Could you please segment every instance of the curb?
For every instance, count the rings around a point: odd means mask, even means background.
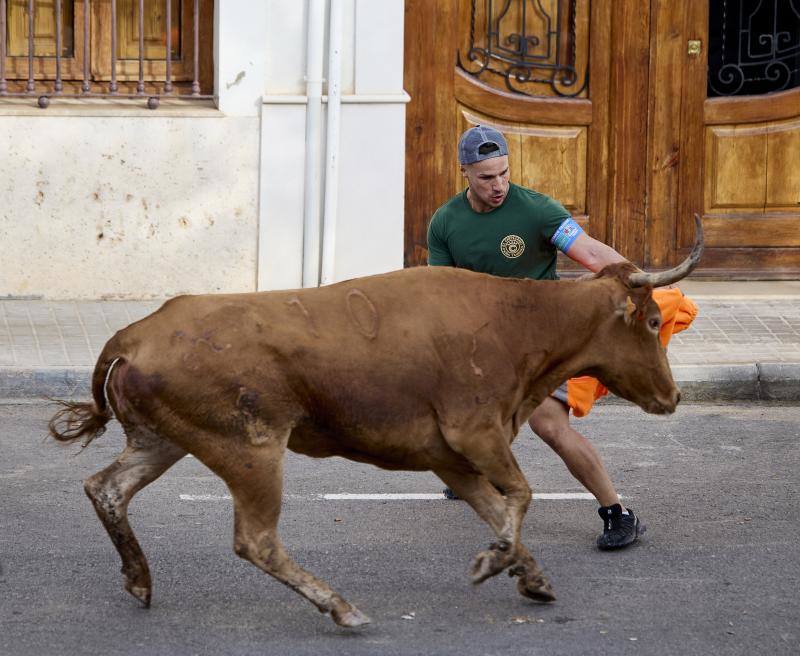
[[[0,367],[0,403],[11,403],[47,400],[51,399],[72,400],[84,400],[90,397],[90,384],[93,366],[74,367],[48,367],[26,368]]]
[[[776,401],[800,402],[800,363],[750,363],[738,364],[672,365],[673,376],[681,392],[683,402]],[[51,399],[74,400],[84,400],[90,398],[90,383],[93,366],[75,367],[51,367],[29,368],[0,367],[0,403],[14,403],[38,401]],[[626,402],[615,397],[607,397],[604,402],[611,403],[621,403]]]
[[[689,403],[751,401],[800,402],[800,363],[743,363],[731,364],[671,365],[674,380],[681,391],[681,402]],[[608,396],[607,403],[628,403],[617,397]]]
[[[684,400],[696,402],[749,400],[762,401],[800,401],[800,363],[751,363],[747,364],[709,365],[676,365],[672,367],[673,375],[680,389]]]

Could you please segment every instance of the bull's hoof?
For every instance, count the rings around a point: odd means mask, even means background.
[[[347,611],[341,612],[335,609],[331,613],[332,617],[336,624],[348,628],[356,628],[371,623],[371,619],[355,607],[350,607]]]
[[[125,588],[128,592],[142,603],[145,608],[150,608],[152,590],[150,587],[138,586],[126,581]]]
[[[548,580],[541,573],[530,577],[521,576],[517,583],[517,590],[523,596],[538,602],[547,603],[555,601],[556,597]]]
[[[511,564],[513,558],[509,552],[505,552],[492,549],[478,553],[471,566],[470,573],[471,579],[473,584],[479,584],[502,571]]]

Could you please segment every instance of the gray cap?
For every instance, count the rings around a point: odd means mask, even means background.
[[[464,132],[459,140],[458,149],[459,164],[470,164],[487,159],[501,156],[508,155],[508,148],[504,136],[497,130],[489,126],[477,125]],[[491,149],[486,152],[480,153],[481,146],[494,144],[498,149]]]

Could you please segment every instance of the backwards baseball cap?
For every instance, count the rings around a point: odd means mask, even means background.
[[[508,155],[508,148],[504,136],[497,130],[489,126],[477,125],[465,131],[459,140],[458,149],[459,162],[463,165],[470,164],[487,159],[501,156]]]

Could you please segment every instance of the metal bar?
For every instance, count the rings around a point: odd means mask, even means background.
[[[7,91],[7,84],[5,78],[6,35],[7,26],[6,23],[6,0],[0,0],[0,95],[5,95]]]
[[[83,41],[84,75],[82,86],[82,92],[85,94],[89,93],[90,89],[91,89],[89,81],[90,77],[89,70],[89,17],[90,13],[89,2],[88,0],[83,0],[83,7],[84,18]]]
[[[193,57],[193,72],[192,95],[193,96],[199,95],[200,91],[199,78],[198,80],[199,70],[199,0],[194,0],[193,9],[193,32],[194,36],[193,43],[193,48],[194,52]]]
[[[169,95],[172,91],[171,70],[171,0],[166,0],[166,78],[164,88],[164,93]]]
[[[116,94],[118,88],[116,80],[117,42],[117,13],[116,0],[111,0],[112,27],[111,42],[111,81],[109,89],[112,94]]]
[[[139,0],[138,9],[139,54],[138,58],[139,62],[139,80],[137,86],[137,94],[144,94],[144,67],[143,63],[144,47],[144,35],[143,37],[144,21],[143,17],[144,13],[144,0]]]
[[[338,206],[340,170],[341,97],[342,41],[342,0],[331,0],[329,8],[328,94],[327,112],[325,180],[323,197],[322,248],[320,284],[325,285],[335,282],[336,238],[338,218]]]
[[[113,93],[91,92],[86,94],[82,94],[81,97],[100,98],[112,98],[135,100],[141,100],[143,96],[132,93]],[[179,96],[174,96],[175,99],[196,100],[209,100],[217,98],[212,94],[200,94],[196,96],[185,95]],[[25,97],[30,98],[31,93],[27,92],[9,92],[4,94],[4,97]],[[62,96],[62,98],[70,96]]]
[[[61,62],[62,40],[62,7],[61,0],[55,0],[56,24],[56,78],[54,88],[56,94],[60,94],[63,89],[63,84],[61,78]]]
[[[570,7],[569,25],[568,32],[570,41],[569,42],[569,54],[568,65],[573,67],[577,75],[577,29],[576,25],[577,21],[577,7],[576,0],[572,0]]]
[[[33,76],[33,65],[34,43],[34,4],[33,0],[29,0],[28,5],[28,27],[29,31],[28,76],[27,87],[26,89],[28,93],[33,93],[35,88]]]
[[[488,28],[487,35],[487,42],[486,46],[487,58],[490,62],[492,55],[492,38],[493,34],[492,29],[492,25],[493,11],[492,0],[487,0],[487,6],[488,4],[487,13]],[[498,44],[499,42],[499,18],[498,20]]]

